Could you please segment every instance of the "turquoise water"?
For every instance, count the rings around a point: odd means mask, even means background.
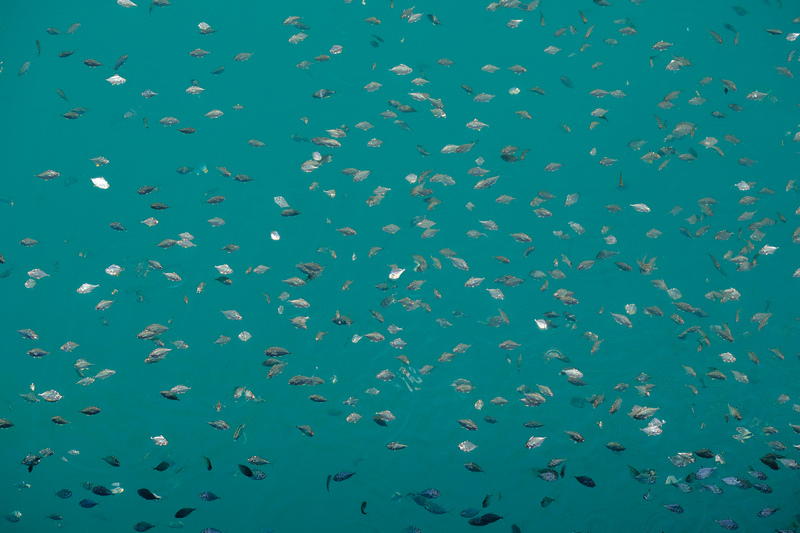
[[[124,7],[114,3],[6,3],[0,6],[3,120],[0,243],[5,359],[0,417],[14,425],[0,430],[0,528],[4,531],[128,531],[139,529],[237,532],[470,530],[465,508],[501,516],[487,531],[718,531],[730,518],[744,531],[795,530],[800,519],[796,431],[800,419],[797,298],[798,118],[796,4],[769,2],[720,3],[542,2],[529,11],[469,2],[427,2],[414,5],[417,23],[400,17],[408,6],[382,1],[286,4],[174,0],[173,5]],[[283,372],[268,379],[265,349],[285,347]],[[347,131],[336,148],[311,143],[337,127]],[[408,93],[426,93],[443,104],[444,117],[434,117],[432,104]],[[331,159],[309,173],[300,169],[316,152]],[[149,341],[136,338],[152,323],[169,328]],[[652,485],[635,480],[629,468],[656,471]],[[193,246],[157,246],[188,231]],[[659,409],[642,421],[629,416],[636,405]],[[324,270],[311,280],[296,265],[314,262]],[[544,404],[526,407],[523,392],[542,392]],[[288,384],[293,376],[320,377],[318,386]],[[170,401],[159,393],[179,385],[191,388]],[[158,347],[172,348],[160,362],[143,362]],[[283,21],[298,15],[306,40],[289,43],[302,30]],[[562,371],[578,368],[584,384],[576,387]],[[659,435],[642,432],[653,418],[663,422]],[[281,216],[278,195],[300,215]],[[388,409],[395,418],[378,425],[371,417]],[[673,72],[665,68],[676,56],[690,63]],[[517,146],[513,163],[499,157],[506,146]],[[554,482],[539,478],[557,458]],[[468,152],[442,153],[446,145],[469,145]],[[42,456],[29,472],[23,461],[30,453]],[[38,395],[52,389],[63,397],[53,403]],[[79,376],[74,365],[81,358],[93,364]],[[347,480],[325,482],[338,472],[356,472]],[[479,180],[497,176],[494,186],[476,190]],[[139,488],[158,494],[158,502],[139,497]],[[458,379],[469,380],[472,391],[455,391]],[[88,489],[101,486],[118,493],[103,497]],[[343,169],[370,171],[358,182]],[[413,71],[405,76],[389,71],[402,63]],[[716,467],[708,479],[695,479],[703,467]],[[105,368],[114,374],[79,385]],[[415,271],[415,255],[424,257],[428,269]],[[532,436],[546,438],[532,450],[524,446]],[[465,126],[474,118],[488,125],[477,131]],[[104,81],[116,73],[127,81],[119,86]],[[386,368],[396,376],[386,382],[375,377]],[[676,90],[670,110],[657,105]],[[322,100],[311,96],[322,88],[335,92]],[[282,281],[294,277],[308,281],[298,288]],[[478,430],[468,432],[458,421],[473,420]],[[168,115],[181,121],[171,127],[158,122]],[[593,89],[625,93],[596,98]],[[470,270],[456,269],[450,249]],[[441,492],[437,499],[419,495],[428,488]],[[90,405],[102,410],[91,416],[78,412]],[[75,108],[86,109],[75,119],[62,116]],[[270,462],[259,466],[246,462],[254,455]],[[421,176],[428,191],[412,194]],[[304,330],[289,320],[308,316]],[[414,107],[405,114],[387,101]],[[638,268],[655,257],[652,273]],[[568,306],[559,290],[575,293]],[[337,312],[353,323],[334,324]],[[83,283],[99,287],[79,295]],[[202,21],[216,31],[201,35]],[[393,264],[404,272],[390,280]]]

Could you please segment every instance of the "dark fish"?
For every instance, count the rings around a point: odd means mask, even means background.
[[[490,494],[486,495],[482,503],[482,507],[485,508],[489,506],[491,502],[493,494]]]
[[[343,481],[351,477],[356,473],[346,471],[342,471],[333,476],[333,481],[338,482]]]
[[[739,528],[738,524],[731,519],[725,519],[721,520],[714,520],[723,528],[729,530],[735,530]]]
[[[84,499],[79,502],[80,506],[84,508],[91,508],[99,504],[89,499]]]
[[[140,496],[146,500],[150,500],[151,501],[160,499],[160,496],[157,495],[152,492],[148,489],[144,488],[140,489],[138,489],[137,492]]]
[[[181,128],[176,131],[178,131],[184,134],[192,134],[196,132],[197,131],[193,128],[189,127],[184,127],[186,128]]]
[[[426,510],[434,514],[445,514],[449,512],[444,508],[436,503],[429,500],[424,506]]]
[[[365,515],[366,515],[366,511],[365,511],[367,503],[365,500],[361,505],[361,513]]]
[[[109,456],[103,458],[103,460],[107,462],[110,465],[114,467],[119,467],[120,463],[118,459],[114,456],[113,455],[109,455]]]
[[[169,463],[163,461],[157,465],[154,469],[155,470],[162,472],[166,470],[170,466]]]
[[[37,57],[39,57],[41,53],[41,48],[39,40],[37,38],[36,42],[37,50]]]
[[[430,499],[434,499],[440,496],[442,494],[436,489],[430,488],[432,489],[427,489],[419,493],[421,495],[425,497]]]
[[[213,501],[219,499],[219,497],[212,492],[208,491],[205,491],[198,496],[205,501]]]
[[[714,453],[711,450],[704,448],[701,449],[696,451],[695,454],[696,455],[701,458],[710,459],[714,457]]]
[[[101,409],[95,406],[91,406],[86,408],[78,412],[80,412],[87,415],[93,415],[98,414],[101,410]]]
[[[138,532],[143,532],[155,527],[154,525],[149,523],[145,522],[142,521],[134,525],[134,530]]]
[[[187,516],[197,509],[193,508],[182,508],[175,513],[174,517],[177,518],[183,518]]]
[[[498,520],[502,519],[502,517],[493,513],[488,513],[477,517],[473,518],[468,521],[469,524],[475,526],[484,526],[494,522]]]
[[[576,479],[583,485],[592,488],[596,486],[595,482],[589,477],[585,476],[575,476],[575,480]]]
[[[241,473],[246,476],[249,477],[253,477],[253,472],[249,467],[245,465],[239,464],[238,466]]]
[[[72,492],[70,490],[66,489],[60,489],[56,494],[59,498],[66,499],[71,497],[72,496]]]
[[[562,75],[561,80],[562,84],[568,88],[573,89],[574,89],[574,85],[572,81],[567,77]]]
[[[472,472],[484,472],[484,471],[480,466],[473,462],[468,462],[464,464],[465,468]]]
[[[332,475],[328,475],[327,477],[326,486],[327,491],[329,492],[330,481],[332,480]]]
[[[114,67],[115,72],[117,70],[124,65],[128,58],[128,57],[127,53],[126,55],[122,55],[117,61]]]
[[[777,459],[783,458],[783,456],[773,453],[769,453],[760,458],[761,462],[770,468],[774,470],[779,470],[778,464],[776,460]]]
[[[554,499],[546,496],[542,498],[541,505],[542,507],[546,507],[549,506],[552,502],[557,501]]]
[[[512,524],[511,527],[511,532],[514,533],[521,533],[521,531],[520,527],[515,524]]]

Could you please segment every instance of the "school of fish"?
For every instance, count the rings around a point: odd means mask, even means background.
[[[39,28],[34,35],[15,35],[0,64],[1,93],[29,119],[13,122],[14,135],[32,144],[30,157],[6,151],[6,183],[0,191],[0,260],[6,366],[0,424],[3,530],[150,531],[459,531],[479,527],[507,531],[796,531],[800,522],[800,319],[795,302],[800,298],[800,93],[792,76],[800,57],[800,10],[781,0],[697,7],[640,0],[421,3],[369,0],[221,6],[212,2],[107,0],[77,24],[63,8],[46,16],[26,7]],[[686,12],[662,23],[659,8]]]

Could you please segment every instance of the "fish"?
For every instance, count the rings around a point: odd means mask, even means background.
[[[472,518],[468,522],[469,524],[475,526],[484,526],[495,522],[503,518],[500,516],[493,513],[488,513]]]
[[[141,489],[138,489],[137,492],[143,499],[151,501],[158,500],[162,497],[155,494],[148,489],[144,488]]]

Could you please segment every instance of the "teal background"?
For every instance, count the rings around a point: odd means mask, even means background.
[[[776,65],[798,73],[798,44],[785,38],[800,27],[796,2],[741,2],[748,14],[739,17],[728,2],[566,2],[542,1],[535,11],[490,10],[480,2],[416,2],[415,12],[434,13],[443,24],[400,20],[404,5],[384,1],[267,3],[175,0],[171,6],[123,8],[113,2],[4,2],[0,8],[0,98],[3,103],[0,187],[0,281],[3,358],[0,415],[16,425],[0,431],[0,513],[22,512],[20,522],[0,521],[2,531],[129,531],[139,521],[198,532],[209,526],[226,532],[351,531],[460,531],[472,528],[458,513],[469,506],[505,517],[486,529],[534,531],[720,531],[714,520],[733,518],[744,532],[796,528],[799,496],[798,470],[771,471],[759,461],[780,440],[786,457],[798,460],[798,358],[798,248],[791,238],[798,225],[798,144],[792,140],[799,128],[797,80],[779,75]],[[737,256],[751,234],[748,225],[766,217],[774,220],[747,259],[767,244],[780,247],[744,273],[723,256]],[[703,466],[718,466],[711,479],[725,493],[683,492],[665,483],[669,475],[681,479]],[[186,341],[155,365],[142,362],[156,346],[135,336],[152,322],[167,325],[162,342]],[[427,183],[441,203],[431,210],[403,178],[426,171],[450,175],[457,184]],[[648,437],[627,413],[636,405],[658,407],[664,434]],[[82,387],[72,366],[78,357],[117,374]],[[749,466],[765,471],[772,494],[726,485],[721,478],[733,475],[754,483]],[[666,146],[699,153],[695,161],[648,162],[640,157]],[[262,363],[270,345],[290,349],[283,372],[270,380]],[[676,310],[654,279],[681,290],[682,300],[707,312],[705,319]],[[439,489],[444,515],[430,514],[407,495],[429,488]],[[344,125],[350,129],[340,148],[323,148],[291,137],[313,138]],[[325,267],[321,276],[296,289],[282,282],[311,260]],[[702,448],[721,455],[724,465],[705,458],[679,469],[667,457]],[[554,396],[538,407],[524,407],[518,387],[550,386]],[[245,478],[236,466],[255,454],[270,460],[262,481]],[[537,478],[536,469],[566,457],[566,476],[551,484]],[[480,156],[497,184],[475,191],[477,178],[466,173]],[[425,92],[444,103],[446,118],[436,119],[410,92]],[[388,295],[423,300],[432,310],[379,306]],[[63,400],[31,404],[20,398],[33,384],[37,394],[55,388]],[[534,321],[549,311],[574,313],[576,322],[554,317],[555,329],[541,331]],[[301,16],[309,37],[299,45],[287,42],[299,29],[281,24],[290,15]],[[542,204],[554,216],[538,219],[529,203],[543,189],[557,197]],[[122,494],[100,498],[80,487],[82,482],[125,488]],[[158,242],[190,232],[196,248],[157,248]],[[433,220],[439,232],[428,240],[409,222],[419,215]],[[697,124],[693,138],[665,139],[680,120]],[[28,473],[21,459],[48,446],[54,453]],[[619,253],[582,272],[573,268],[602,249]],[[556,268],[567,275],[543,286],[527,273]],[[317,150],[333,159],[309,174],[299,168]],[[627,465],[658,472],[654,486],[632,479]],[[315,388],[289,386],[293,375],[320,376],[326,383]],[[613,322],[628,303],[638,306],[631,330]],[[738,301],[711,301],[705,294],[734,287],[742,294]],[[701,326],[712,342],[698,351],[700,336],[676,337],[692,324]],[[522,161],[507,163],[498,156],[508,144],[528,151]],[[638,396],[636,376],[645,372],[655,386],[648,398]],[[713,215],[689,224],[705,197],[714,198]],[[469,272],[458,271],[440,251],[448,247],[469,264]],[[158,394],[180,383],[192,388],[175,403]],[[147,268],[149,259],[182,276],[178,284]],[[551,297],[560,288],[573,291],[580,304],[568,307]],[[578,367],[587,386],[575,388],[559,371]],[[272,199],[280,195],[302,214],[287,219]],[[123,86],[105,82],[124,53]],[[460,85],[497,96],[488,103],[475,103]],[[441,154],[444,145],[475,142],[467,154]],[[326,476],[352,470],[356,476],[325,489]],[[381,428],[369,418],[388,408],[397,418]],[[377,207],[365,204],[378,185],[391,189]],[[248,387],[263,403],[233,398],[235,387]],[[676,73],[664,69],[674,54],[692,62]],[[232,286],[215,282],[220,264],[230,264]],[[697,143],[709,135],[718,139],[724,158]],[[626,98],[593,98],[592,89],[623,90]],[[636,260],[657,257],[653,274],[639,274]],[[461,342],[471,347],[445,364],[437,360]],[[462,377],[476,386],[469,394],[456,393],[450,384]],[[36,267],[50,275],[26,289],[27,272]],[[246,184],[221,176],[216,166],[254,178]],[[283,291],[312,305],[302,310],[278,299]],[[764,310],[774,314],[761,332],[750,317]],[[368,179],[355,183],[341,169],[371,170]],[[500,308],[511,321],[496,328],[485,325]],[[729,325],[733,344],[711,332],[710,325]],[[326,62],[313,61],[336,43],[345,48]],[[656,105],[673,90],[682,91],[668,111]],[[509,273],[525,281],[514,288],[494,280]],[[135,493],[141,487],[158,493],[161,501],[145,501]],[[375,331],[387,337],[382,343],[351,339]],[[395,110],[410,132],[379,116]],[[428,259],[427,272],[413,272],[415,253]],[[88,110],[76,121],[60,116],[78,105]],[[330,322],[337,310],[355,321],[348,327]],[[531,435],[548,437],[537,450],[523,447]],[[417,111],[404,114],[386,104],[393,98]],[[570,358],[569,364],[543,357],[552,348]],[[415,72],[399,77],[388,70],[402,62]],[[593,356],[587,330],[605,340]],[[680,233],[708,225],[708,232],[694,240]],[[736,442],[736,426],[752,430],[752,439]],[[296,329],[288,319],[308,315],[307,330]],[[479,431],[467,433],[456,421],[474,419]],[[393,263],[406,270],[396,282],[387,279]],[[206,90],[198,97],[184,93],[194,80]],[[398,376],[388,383],[374,377],[387,367]],[[34,177],[49,168],[61,174],[50,182]],[[112,262],[126,269],[116,278],[103,272]],[[582,474],[598,483],[591,490],[572,479]],[[198,509],[180,521],[172,516],[182,506]],[[410,391],[400,369],[422,380]],[[83,282],[101,285],[88,295],[75,292]],[[601,393],[606,401],[595,410],[585,399]],[[720,78],[734,81],[739,90],[724,94]],[[323,101],[310,96],[322,87],[336,93]],[[464,126],[475,118],[490,125],[478,132]],[[510,353],[497,347],[508,338],[521,345]],[[103,410],[91,418],[77,412],[91,404]],[[479,446],[468,455],[457,448],[466,439]],[[781,508],[772,518],[756,517],[763,507]],[[35,346],[50,353],[39,360],[25,354]],[[209,489],[221,499],[205,503],[197,495]],[[232,427],[218,432],[206,423],[221,419]],[[502,288],[505,300],[493,300],[485,288]],[[745,99],[755,89],[769,94],[762,102]],[[15,330],[35,330],[40,340],[23,339]],[[715,367],[727,375],[725,382],[704,375]],[[662,505],[680,503],[686,513],[673,515]],[[157,448],[149,437],[164,434],[170,444]],[[239,311],[242,322],[228,321],[221,310]],[[91,186],[98,175],[110,182],[107,191]],[[177,127],[157,123],[165,115],[180,118]],[[415,278],[427,280],[418,292],[405,289]],[[487,232],[479,220],[495,220],[500,230]],[[531,244],[517,243],[509,233],[531,235]],[[646,306],[658,306],[666,316],[645,316]],[[580,431],[586,442],[572,443],[566,431]],[[626,446],[620,454],[605,449],[609,440]],[[207,22],[217,33],[201,36],[198,23]],[[58,349],[68,340],[81,345],[69,354]],[[471,276],[486,278],[477,288],[463,286]],[[661,53],[651,47],[661,39],[674,45]],[[597,107],[608,109],[606,121],[589,115]],[[748,385],[733,380],[732,369],[748,375]],[[626,37],[617,30],[632,23],[638,34]],[[733,186],[742,180],[757,184],[745,193]],[[105,312],[93,309],[101,299],[115,301]],[[71,500],[53,496],[62,487],[74,491]],[[77,506],[84,497],[100,503],[90,510]],[[619,413],[607,413],[617,395],[623,399]],[[713,239],[720,229],[734,233],[727,242]],[[477,462],[485,473],[467,472],[466,461]],[[90,57],[104,64],[94,70],[80,63]],[[640,151],[627,148],[635,138],[648,141]],[[89,160],[99,155],[111,161],[99,169]],[[401,351],[388,344],[398,336],[408,343]],[[374,80],[384,86],[371,94],[362,88]],[[136,194],[146,184],[159,189],[146,197]],[[542,170],[551,161],[565,165],[555,173]],[[202,59],[188,55],[196,47],[211,52]],[[752,206],[738,204],[745,194],[759,198]],[[110,454],[121,460],[117,469],[101,459]],[[247,62],[232,61],[240,51],[254,54]],[[708,100],[701,107],[687,104],[697,94]],[[351,411],[364,417],[353,425],[344,420]],[[750,222],[736,220],[744,211],[757,211]],[[245,273],[261,264],[271,267],[265,274]],[[744,418],[726,420],[729,404]],[[516,198],[507,205],[494,201],[502,193]],[[31,248],[18,244],[26,236],[40,241]],[[160,221],[154,228],[139,223],[152,215]],[[568,224],[577,221],[587,232],[578,236]],[[380,229],[390,223],[401,228],[394,236]],[[57,414],[71,423],[60,427],[49,420]],[[218,120],[203,115],[214,108],[225,112]],[[545,425],[532,431],[522,425],[530,419]],[[419,88],[410,81],[419,75],[431,82]],[[354,126],[363,120],[375,126],[365,133]],[[153,201],[171,206],[163,212],[149,209]],[[172,464],[164,473],[152,470],[162,460]],[[751,168],[736,163],[742,156],[757,161]],[[216,206],[204,202],[215,194],[226,198]],[[737,46],[724,22],[740,31]],[[465,235],[472,228],[487,234],[475,240]],[[247,424],[238,442],[231,435],[240,424]],[[571,193],[580,193],[577,204],[563,206]],[[737,362],[722,363],[722,352],[732,352]],[[480,70],[487,62],[501,68],[492,74]],[[328,403],[311,403],[310,394],[324,395]],[[604,243],[603,226],[619,242]],[[509,19],[524,19],[517,29],[505,27]],[[618,160],[608,167],[597,164],[603,156]],[[391,440],[409,447],[391,453]],[[312,439],[296,429],[310,424]],[[649,205],[649,214],[628,206]]]

